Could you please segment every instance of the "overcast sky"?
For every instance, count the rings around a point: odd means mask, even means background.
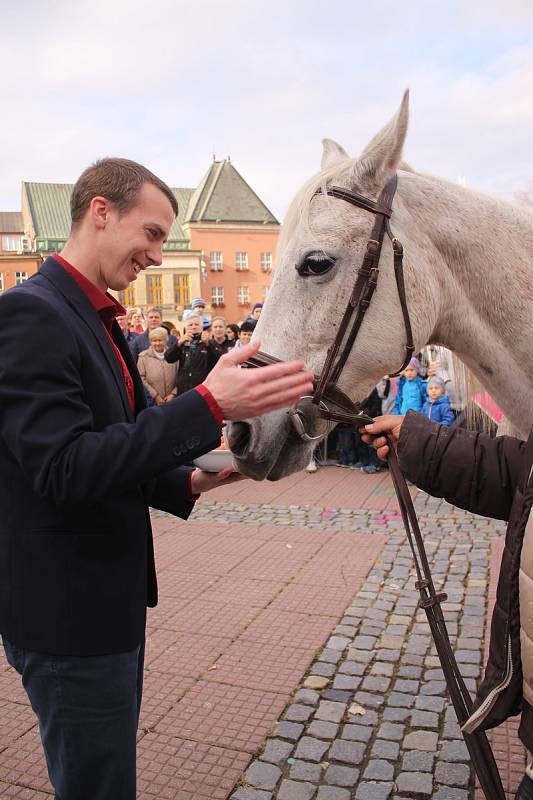
[[[20,210],[20,181],[73,182],[84,167],[103,155],[122,155],[142,162],[174,186],[196,186],[215,157],[230,157],[236,167],[280,220],[298,187],[319,168],[322,137],[335,138],[354,156],[396,111],[405,87],[411,88],[411,118],[405,157],[416,168],[455,180],[465,174],[468,185],[510,197],[533,181],[533,0],[380,0],[193,0],[21,0],[3,6],[0,48],[2,114],[0,118],[0,210]]]

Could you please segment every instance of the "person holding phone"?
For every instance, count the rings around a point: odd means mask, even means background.
[[[178,362],[177,393],[179,395],[201,384],[217,362],[221,355],[210,338],[209,331],[204,331],[201,317],[193,309],[184,313],[184,333],[175,344],[167,349],[164,358],[170,364]]]

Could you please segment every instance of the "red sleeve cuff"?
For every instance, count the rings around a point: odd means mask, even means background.
[[[221,428],[223,425],[223,416],[220,407],[211,393],[204,384],[199,384],[195,389],[204,399],[208,406],[215,420]]]
[[[192,478],[193,470],[191,470],[188,475],[187,480],[187,486],[186,490],[187,500],[191,502],[194,502],[200,498],[200,494],[193,494],[192,489]]]

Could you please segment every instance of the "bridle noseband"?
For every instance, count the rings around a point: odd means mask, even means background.
[[[379,275],[379,263],[385,232],[392,242],[395,277],[406,334],[405,357],[401,366],[395,373],[388,373],[392,377],[398,375],[408,364],[414,352],[411,324],[407,306],[403,269],[403,248],[399,240],[392,235],[389,222],[392,212],[392,204],[397,186],[397,175],[393,175],[385,185],[376,202],[342,187],[328,186],[315,192],[315,196],[326,195],[339,199],[374,214],[376,218],[362,263],[332,346],[328,350],[325,362],[320,374],[315,380],[313,395],[301,400],[309,400],[317,407],[320,418],[338,423],[353,424],[369,421],[361,410],[361,403],[352,401],[337,385],[342,371],[349,357],[376,288]],[[312,436],[305,431],[302,409],[300,403],[298,408],[291,410],[292,423],[298,435],[306,441],[316,441],[322,436]],[[246,363],[254,367],[275,363],[280,360],[260,351]]]

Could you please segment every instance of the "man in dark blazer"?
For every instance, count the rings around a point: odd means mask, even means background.
[[[72,232],[61,256],[48,257],[37,275],[0,297],[0,630],[8,661],[20,674],[38,720],[51,781],[60,800],[133,800],[135,796],[135,742],[141,695],[146,607],[158,603],[149,505],[187,518],[199,493],[229,478],[227,472],[212,475],[180,466],[219,444],[222,419],[243,419],[291,404],[312,388],[300,361],[254,371],[237,368],[257,347],[222,357],[204,384],[163,406],[146,409],[141,379],[115,317],[124,310],[106,291],[123,289],[150,265],[161,265],[161,249],[178,208],[173,194],[164,183],[142,166],[123,159],[104,159],[86,170],[75,185],[71,202]],[[29,329],[40,331],[38,339],[26,336]]]

